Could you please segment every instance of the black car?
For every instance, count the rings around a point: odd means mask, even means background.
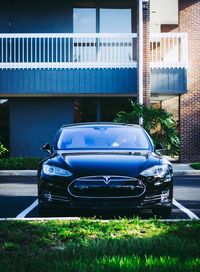
[[[62,126],[56,134],[53,147],[46,143],[42,149],[49,152],[49,157],[42,161],[39,166],[38,173],[38,188],[39,210],[42,213],[51,207],[99,209],[105,208],[114,209],[152,209],[154,214],[166,217],[170,216],[172,204],[173,192],[173,175],[171,163],[155,153],[154,146],[150,137],[146,131],[141,127],[137,125],[133,125],[110,123],[85,123],[81,124]]]

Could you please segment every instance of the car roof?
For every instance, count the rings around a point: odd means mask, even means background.
[[[123,127],[127,127],[142,128],[140,125],[134,124],[119,123],[111,122],[88,122],[86,123],[78,123],[63,125],[62,128],[75,127],[79,128],[84,127],[88,127],[101,126],[105,126],[112,127],[110,126]]]

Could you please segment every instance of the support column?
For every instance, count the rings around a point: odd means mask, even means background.
[[[138,0],[138,32],[137,30],[138,36],[138,97],[138,103],[146,105],[150,105],[150,1],[148,0]]]
[[[143,2],[143,97],[144,105],[150,105],[150,81],[150,72],[151,74],[150,67],[150,1],[146,2],[148,3]]]
[[[138,103],[146,105],[150,105],[150,42],[150,4],[149,0],[138,0],[138,28],[137,26],[138,32],[137,30],[138,38],[138,96],[137,94],[138,99]]]

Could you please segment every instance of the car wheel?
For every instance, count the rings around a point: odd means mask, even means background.
[[[157,216],[158,217],[166,218],[170,218],[171,212],[172,212],[172,208],[170,207],[158,207],[153,209],[153,214]]]

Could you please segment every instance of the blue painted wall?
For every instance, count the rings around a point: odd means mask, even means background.
[[[10,95],[14,96],[23,95],[28,95],[63,94],[67,95],[82,94],[125,94],[129,95],[131,94],[135,95],[137,92],[137,68],[132,69],[79,69],[37,70],[0,70],[0,96],[5,97]],[[158,69],[151,69],[151,94],[181,94],[187,92],[187,77],[186,70],[181,68],[166,69],[162,68]]]
[[[68,98],[23,98],[19,99],[9,99],[10,111],[10,156],[36,156],[40,157],[45,156],[44,152],[40,151],[40,149],[43,144],[48,142],[51,143],[56,132],[60,127],[61,125],[73,122],[73,102]]]
[[[1,0],[0,11],[0,33],[24,33],[28,32],[33,33],[46,33],[55,32],[59,33],[73,32],[73,7],[95,7],[98,2],[99,7],[106,8],[114,7],[115,8],[128,8],[132,7],[132,28],[133,32],[136,32],[137,18],[137,1],[131,0],[121,0],[105,1],[101,0],[95,1],[79,0],[81,1],[67,0],[55,0],[57,1],[49,0]]]
[[[73,32],[73,8],[72,10],[73,1],[67,1],[59,0],[55,1],[41,0],[43,1],[38,0],[32,1],[34,0],[12,0],[8,1],[5,0],[1,1],[0,16],[0,32],[5,33],[9,32],[12,33],[24,33],[28,32],[32,33],[67,32]]]
[[[17,96],[21,94],[23,95],[28,94],[34,95],[49,94],[68,94],[72,95],[75,94],[136,94],[137,90],[137,69],[76,69],[58,70],[0,70],[0,96],[5,96],[11,94]]]
[[[38,70],[0,70],[0,96],[6,97],[9,94],[18,96],[20,94],[27,95],[54,94],[68,94],[70,95],[77,94],[136,94],[137,86],[137,73],[136,69],[97,69],[55,70]],[[0,17],[0,33],[50,33],[73,32],[73,7],[85,6],[84,2],[89,1],[72,1],[59,0],[55,1],[43,0],[9,0],[1,0]],[[112,0],[114,1],[97,1],[101,7],[109,7],[113,6],[118,8],[122,5],[133,7],[133,21],[132,30],[135,31],[137,23],[136,9],[137,3],[133,1]],[[89,4],[95,7],[95,1]]]
[[[10,1],[3,0],[2,2],[1,0],[0,9],[0,33],[9,33],[10,31],[9,26],[10,14],[11,10],[10,5]]]
[[[159,94],[163,95],[168,94],[182,94],[187,92],[187,74],[186,69],[180,68],[155,68],[151,70],[151,94]]]

